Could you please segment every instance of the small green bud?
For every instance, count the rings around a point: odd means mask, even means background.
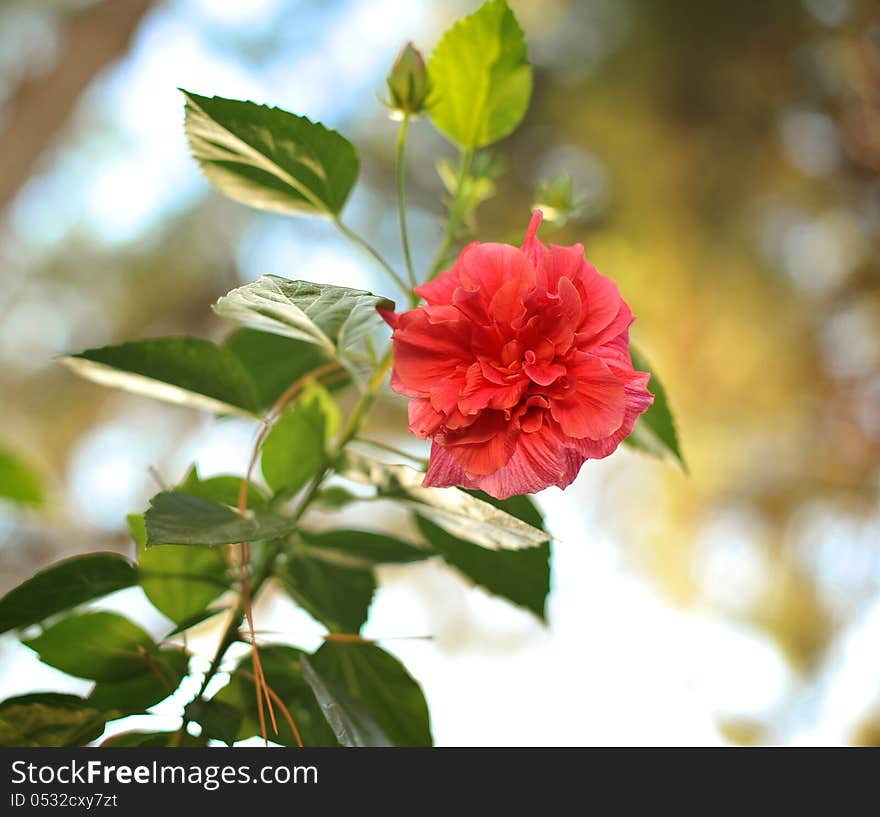
[[[572,177],[565,174],[559,174],[544,182],[537,189],[532,209],[539,209],[543,212],[545,221],[552,223],[559,227],[564,226],[569,220],[578,217],[586,203],[586,199],[575,197]]]
[[[398,56],[386,80],[391,96],[389,107],[404,114],[418,114],[424,109],[430,86],[424,60],[421,54],[411,43],[407,43]]]

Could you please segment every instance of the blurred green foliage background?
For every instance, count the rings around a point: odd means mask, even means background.
[[[492,631],[496,606],[476,606],[424,571],[390,578],[420,588],[450,673],[459,671],[455,651],[473,639],[476,618],[488,629],[468,649],[491,659],[498,679],[511,675],[511,653],[528,648],[588,652],[543,731],[522,724],[498,741],[587,742],[880,743],[880,10],[867,0],[780,0],[697,3],[680,0],[523,0],[511,3],[526,31],[537,82],[523,127],[492,151],[505,168],[476,223],[478,238],[519,241],[541,183],[562,172],[570,174],[580,212],[566,223],[544,226],[545,241],[585,244],[588,259],[617,281],[638,317],[633,333],[663,376],[676,414],[691,475],[628,452],[586,466],[578,484],[563,496],[548,492],[544,505],[560,538],[550,622],[566,634],[550,640],[519,620]],[[246,210],[209,189],[186,153],[179,87],[275,104],[317,118],[345,132],[362,151],[363,178],[347,213],[398,261],[392,171],[395,127],[375,97],[396,50],[409,38],[427,53],[440,32],[475,2],[337,0],[12,2],[0,8],[0,443],[38,473],[42,492],[22,476],[2,492],[24,494],[0,510],[0,592],[61,555],[97,549],[129,550],[123,519],[154,491],[150,467],[174,482],[196,458],[203,472],[242,468],[250,430],[80,382],[51,360],[54,354],[135,338],[177,333],[214,337],[225,331],[208,306],[231,287],[265,272],[389,291],[379,273],[321,222],[288,220]],[[442,184],[434,162],[452,152],[425,121],[409,137],[413,243],[423,269],[439,239]],[[452,719],[446,742],[474,741],[456,707],[434,702],[435,720]],[[577,607],[583,568],[609,577],[591,609]],[[16,670],[19,653],[0,642],[0,686]],[[640,625],[658,604],[668,645]],[[570,714],[580,706],[609,713],[601,728]],[[382,421],[403,428],[402,406],[389,400]],[[692,708],[651,721],[648,713],[665,704]],[[706,633],[694,637],[693,622],[708,622]],[[619,687],[616,672],[636,674]]]

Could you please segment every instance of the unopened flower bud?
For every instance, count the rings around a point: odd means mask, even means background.
[[[391,97],[389,106],[393,109],[408,114],[418,114],[424,109],[429,90],[429,81],[424,60],[421,54],[411,43],[407,43],[398,56],[386,80]]]

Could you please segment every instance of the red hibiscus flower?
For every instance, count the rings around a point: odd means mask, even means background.
[[[451,269],[415,290],[427,303],[401,314],[384,314],[393,330],[394,367],[390,384],[394,390],[413,399],[409,404],[409,430],[419,437],[433,439],[425,486],[478,488],[497,498],[535,492],[552,485],[569,486],[586,459],[607,457],[632,430],[637,418],[650,407],[654,397],[646,388],[650,374],[633,370],[629,349],[629,328],[634,316],[613,282],[586,262],[582,245],[545,247],[535,236],[543,215],[537,210],[532,218],[523,246],[476,242],[465,247]]]

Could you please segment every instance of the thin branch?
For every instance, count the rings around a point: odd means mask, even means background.
[[[401,241],[409,281],[411,290],[416,287],[417,282],[411,256],[406,219],[406,193],[405,170],[405,149],[410,118],[408,113],[404,113],[398,135],[396,155],[396,166],[398,201],[398,210]],[[411,301],[414,305],[419,301],[413,292]]]
[[[250,576],[250,543],[246,542],[240,545],[240,565],[241,603],[253,644],[252,654],[259,721],[264,742],[268,743],[268,738],[263,703],[264,695],[274,733],[278,733],[277,724],[271,698],[263,671],[255,636],[253,617]],[[238,512],[242,515],[246,514],[248,501],[248,489],[255,466],[263,444],[272,426],[272,422],[280,416],[287,404],[295,399],[308,380],[318,378],[337,369],[339,365],[335,360],[297,380],[281,394],[267,413],[267,420],[260,429],[254,444],[251,457],[247,471],[239,486],[238,503]]]
[[[297,726],[291,714],[281,698],[277,694],[263,679],[263,682],[269,695],[279,708],[290,726],[297,744],[299,748],[303,748],[304,744]],[[254,675],[243,670],[243,675],[255,681]]]
[[[243,590],[238,606],[229,622],[194,700],[202,698],[211,681],[219,670],[227,650],[238,638],[238,628],[243,617],[248,617],[249,637],[253,646],[252,653],[256,653],[256,641],[252,618],[248,616],[246,607],[251,607],[250,600],[272,576],[275,565],[283,546],[281,541],[271,543],[258,574],[251,580],[248,574],[242,577],[247,581],[247,591]],[[355,407],[338,439],[334,452],[328,457],[325,465],[314,478],[291,519],[295,524],[303,516],[318,493],[323,481],[332,471],[344,448],[358,433],[368,410],[381,387],[392,363],[392,355],[390,347],[373,373],[366,390]],[[255,666],[254,679],[256,690],[261,729],[264,740],[268,740],[266,725],[263,713],[263,692],[268,702],[278,700],[265,681],[261,666]],[[243,495],[245,499],[239,506],[246,508],[248,474],[243,481],[246,488],[240,490],[239,499]],[[180,731],[185,730],[187,721],[185,717]],[[297,393],[295,389],[290,389],[286,392]]]
[[[457,185],[452,203],[450,203],[445,234],[432,263],[426,280],[430,281],[441,271],[445,263],[450,249],[455,239],[462,220],[462,204],[461,199],[463,187],[469,173],[473,157],[473,150],[464,150],[461,155]]]
[[[338,229],[350,240],[373,257],[385,270],[390,276],[399,289],[406,295],[408,299],[412,299],[411,289],[407,283],[403,280],[379,251],[358,234],[346,225],[337,217],[334,222]]]
[[[359,442],[365,445],[374,447],[423,465],[428,464],[425,458],[413,454],[382,441],[369,438],[358,435],[354,438],[354,442]]]

